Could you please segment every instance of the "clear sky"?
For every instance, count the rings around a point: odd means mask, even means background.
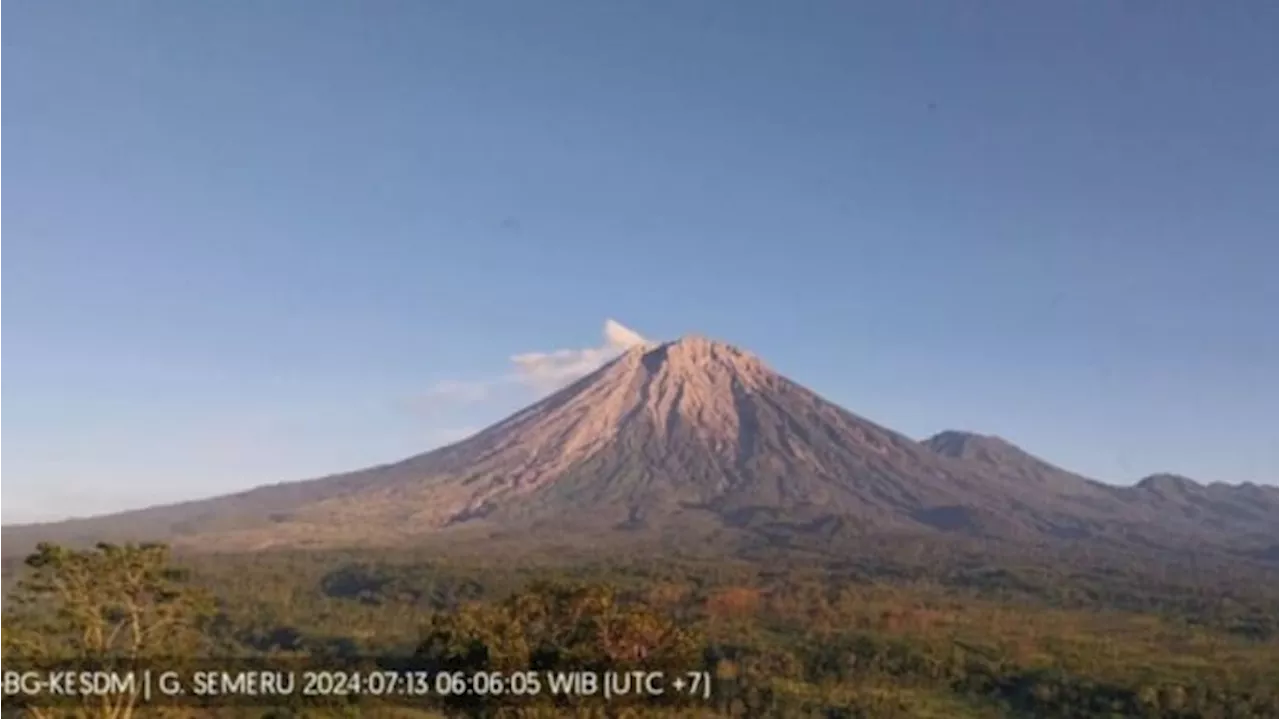
[[[1277,482],[1277,397],[1276,2],[1073,2],[542,0],[116,2],[19,0],[5,5],[3,155],[4,322],[3,511],[6,522],[76,515],[211,495],[399,459],[485,426],[536,397],[547,379],[607,357],[600,327],[610,317],[652,339],[698,332],[752,349],[777,369],[858,413],[919,438],[950,427],[999,434],[1064,467],[1120,484],[1166,469],[1204,480]],[[513,354],[569,350],[512,364]]]

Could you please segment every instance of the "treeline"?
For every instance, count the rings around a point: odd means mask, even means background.
[[[894,565],[892,552],[834,563],[797,560],[758,562],[642,557],[592,564],[454,562],[413,552],[274,553],[173,558],[164,547],[103,546],[84,552],[46,545],[31,557],[5,604],[3,650],[7,662],[16,657],[260,656],[344,660],[370,656],[432,671],[489,672],[660,669],[704,672],[712,681],[711,697],[695,702],[603,703],[562,697],[435,697],[432,710],[451,716],[1166,717],[1170,718],[1277,716],[1275,582],[1226,572],[1193,578],[1163,570],[1079,561],[1051,566],[1016,557],[933,566],[929,556]],[[340,701],[330,710],[341,716],[423,716],[411,707]],[[268,708],[220,711],[229,716],[320,716],[321,708],[284,705]],[[91,706],[92,716],[129,717]]]

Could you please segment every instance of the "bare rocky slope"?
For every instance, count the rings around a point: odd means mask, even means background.
[[[452,538],[571,536],[590,541],[655,535],[709,536],[726,532],[817,535],[833,541],[884,532],[955,534],[1021,542],[1093,541],[1173,548],[1205,544],[1239,552],[1267,551],[1277,533],[1277,496],[1275,487],[1204,485],[1166,474],[1121,489],[1052,466],[995,437],[946,431],[921,443],[850,413],[775,372],[754,356],[727,344],[689,336],[676,342],[634,348],[590,375],[462,442],[395,463],[343,475],[263,487],[233,495],[94,518],[4,528],[5,554],[25,551],[37,541],[163,540],[208,550],[404,543]]]

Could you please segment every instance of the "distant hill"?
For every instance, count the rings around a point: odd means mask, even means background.
[[[681,537],[698,541],[737,536],[801,537],[837,543],[872,534],[911,533],[1025,543],[1081,542],[1163,548],[1211,547],[1252,556],[1276,545],[1278,496],[1275,487],[1207,485],[1171,475],[1152,476],[1131,487],[1113,487],[1060,469],[998,438],[948,430],[921,443],[856,415],[778,374],[750,353],[702,337],[687,337],[674,342],[636,347],[592,374],[461,442],[407,460],[341,475],[263,487],[233,495],[86,519],[3,528],[5,554],[25,552],[38,541],[163,540],[193,549],[230,550],[462,541],[493,537],[602,543]]]

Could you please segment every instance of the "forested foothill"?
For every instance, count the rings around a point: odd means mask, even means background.
[[[713,679],[712,697],[701,702],[605,702],[541,698],[436,697],[382,703],[353,697],[312,704],[243,707],[137,706],[130,709],[86,705],[84,716],[744,716],[896,717],[1238,717],[1277,716],[1276,576],[1274,567],[1203,557],[1176,562],[1155,555],[1076,552],[1020,556],[1008,548],[871,541],[841,558],[782,551],[748,558],[661,555],[513,554],[483,559],[419,549],[267,552],[247,554],[171,554],[164,546],[104,545],[83,551],[45,545],[22,564],[5,567],[4,658],[149,658],[170,662],[251,656],[338,666],[366,660],[471,672],[665,667],[707,671]],[[63,706],[34,716],[66,716]]]

